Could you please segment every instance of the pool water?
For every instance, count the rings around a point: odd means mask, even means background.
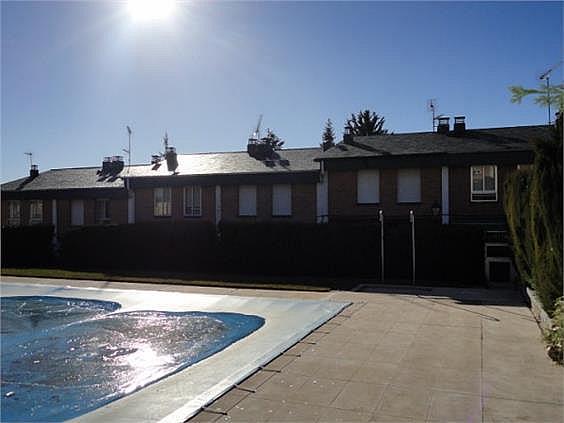
[[[265,323],[263,318],[253,315],[207,312],[119,311],[120,306],[117,302],[42,296],[1,297],[1,421],[59,421],[74,418],[124,396],[210,356],[258,329]]]

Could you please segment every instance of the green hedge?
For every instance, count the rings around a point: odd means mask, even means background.
[[[2,242],[1,240],[2,252],[1,254],[3,267],[33,267],[50,266],[53,261],[53,226],[45,225],[32,225],[34,226],[2,227]]]
[[[534,288],[547,313],[552,314],[556,299],[563,294],[563,251],[562,247],[563,237],[562,233],[563,195],[562,160],[563,162],[562,115],[560,115],[556,125],[552,128],[553,134],[551,138],[534,141],[535,159],[531,170],[517,173],[507,180],[505,206],[517,267],[523,280]]]
[[[61,254],[60,259],[63,265],[70,268],[93,269],[163,270],[177,270],[196,271],[208,269],[214,255],[216,238],[214,225],[200,222],[180,222],[172,224],[168,222],[157,222],[102,226],[89,226],[70,230],[61,237]]]

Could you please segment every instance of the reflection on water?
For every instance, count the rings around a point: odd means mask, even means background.
[[[264,321],[261,317],[232,313],[172,312],[150,311],[118,312],[119,303],[50,297],[9,297],[1,299],[2,350],[1,369],[2,421],[31,421],[62,420],[75,417],[123,396],[211,355],[262,326]]]

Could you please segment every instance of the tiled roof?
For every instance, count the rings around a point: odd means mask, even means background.
[[[53,169],[40,173],[36,178],[22,178],[2,184],[1,191],[33,191],[56,190],[86,189],[101,188],[124,188],[124,182],[120,174],[108,177],[97,174],[101,167],[86,167],[82,168],[73,168]]]
[[[186,154],[177,156],[179,165],[175,173],[181,175],[208,175],[293,173],[294,172],[313,172],[319,170],[319,164],[313,160],[321,152],[321,148],[301,148],[277,151],[277,157],[269,163],[257,160],[249,156],[247,152],[229,152]],[[1,188],[3,192],[14,191],[32,191],[107,188],[124,188],[124,177],[140,177],[167,176],[173,174],[167,170],[166,161],[162,161],[160,166],[148,165],[136,165],[129,168],[125,167],[119,174],[111,176],[103,176],[99,174],[100,167],[69,168],[49,170],[41,173],[34,179],[22,178],[2,184]]]
[[[177,156],[178,164],[175,173],[179,175],[218,175],[241,174],[263,174],[319,171],[319,164],[314,161],[315,157],[321,153],[321,148],[300,148],[298,149],[288,149],[277,151],[275,159],[269,162],[258,160],[250,156],[246,151],[213,153],[181,154]],[[172,174],[167,167],[166,161],[161,161],[159,166],[150,165],[138,166],[131,169],[129,176],[134,177],[167,176]]]
[[[463,135],[441,134],[434,132],[409,133],[359,137],[354,137],[354,144],[339,143],[334,147],[320,154],[317,159],[332,159],[362,157],[368,157],[433,154],[459,154],[527,151],[532,151],[531,140],[548,137],[550,133],[548,126],[523,126],[500,128],[478,129],[466,130]]]

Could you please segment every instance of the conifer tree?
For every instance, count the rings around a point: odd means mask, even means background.
[[[329,118],[325,125],[324,131],[322,135],[322,141],[321,146],[324,152],[335,145],[335,135],[332,122]]]
[[[389,130],[382,128],[385,122],[384,118],[367,109],[367,110],[361,111],[356,115],[351,113],[351,118],[347,120],[346,126],[352,135],[357,136],[382,135],[387,134]]]

